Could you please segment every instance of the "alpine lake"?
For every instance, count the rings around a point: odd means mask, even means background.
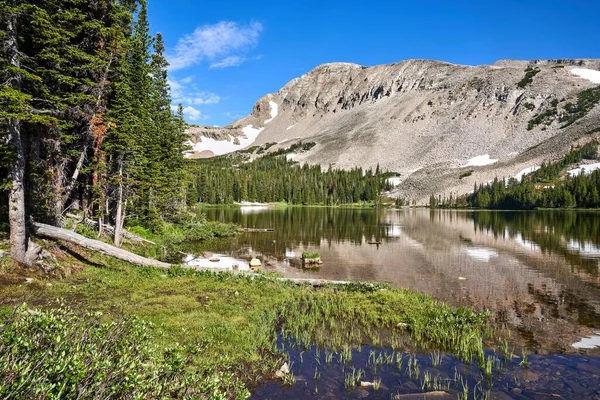
[[[288,365],[294,377],[292,382],[269,381],[253,389],[254,398],[282,399],[313,398],[379,398],[383,399],[454,398],[542,399],[547,398],[600,399],[600,211],[524,211],[520,212],[411,209],[358,209],[303,207],[275,208],[255,206],[236,208],[202,208],[209,220],[235,223],[249,230],[234,239],[209,241],[189,250],[214,257],[230,257],[247,263],[253,258],[261,259],[263,272],[275,272],[284,277],[375,282],[413,289],[455,306],[464,306],[490,312],[493,328],[502,341],[490,345],[486,352],[490,373],[474,363],[464,362],[449,354],[419,348],[407,342],[400,349],[380,348],[372,344],[337,352],[312,346],[296,346],[293,338],[280,336],[278,346],[288,354]],[[300,257],[304,251],[319,252],[323,263],[317,268],[304,268]]]

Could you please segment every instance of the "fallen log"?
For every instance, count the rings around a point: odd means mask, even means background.
[[[130,263],[135,265],[152,266],[167,269],[173,265],[153,259],[146,258],[119,248],[98,240],[90,239],[69,230],[60,228],[42,223],[32,222],[31,226],[33,233],[37,236],[55,240],[62,240],[102,254],[116,258]]]
[[[270,232],[274,232],[274,229],[269,229],[271,228],[266,229],[256,228],[242,228],[242,231],[247,232],[260,232],[265,233]]]

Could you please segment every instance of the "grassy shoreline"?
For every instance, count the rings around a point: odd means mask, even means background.
[[[444,350],[466,359],[481,360],[483,356],[483,343],[489,333],[488,316],[468,309],[455,309],[428,296],[410,290],[393,288],[383,285],[357,283],[348,287],[324,287],[320,288],[277,281],[268,276],[250,277],[198,272],[175,267],[169,271],[150,268],[139,268],[68,245],[59,246],[47,243],[58,265],[68,271],[66,279],[49,279],[39,276],[31,283],[26,283],[21,271],[5,257],[0,262],[0,278],[5,283],[0,288],[0,311],[5,317],[25,301],[30,307],[57,308],[56,298],[80,313],[101,312],[105,320],[115,321],[125,316],[132,316],[152,323],[153,342],[160,350],[176,344],[192,348],[202,348],[189,359],[205,391],[207,382],[212,382],[209,396],[246,397],[248,388],[265,379],[271,378],[286,356],[276,349],[277,332],[295,337],[299,343],[313,344],[334,350],[364,344],[370,344],[395,348],[407,337],[416,345]]]

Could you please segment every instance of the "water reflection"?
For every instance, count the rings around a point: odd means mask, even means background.
[[[367,210],[308,208],[264,209],[248,214],[236,209],[206,209],[208,219],[234,222],[248,228],[275,229],[266,233],[246,233],[236,240],[211,243],[211,250],[240,258],[261,257],[269,269],[278,271],[286,276],[379,281],[423,291],[456,305],[468,305],[493,311],[500,326],[509,328],[525,344],[537,351],[578,351],[570,345],[600,329],[600,214],[595,212],[565,212],[551,211],[529,212],[470,212],[446,210]],[[303,270],[299,258],[306,249],[319,251],[324,264],[319,270]]]

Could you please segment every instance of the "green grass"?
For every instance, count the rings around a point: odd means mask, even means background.
[[[236,276],[227,273],[217,274],[174,268],[167,270],[137,267],[66,245],[62,250],[54,248],[55,257],[62,266],[75,272],[64,280],[37,280],[30,284],[24,284],[24,279],[16,275],[20,271],[5,260],[0,265],[0,312],[8,316],[15,307],[25,302],[43,308],[56,307],[55,299],[60,298],[66,304],[81,313],[101,311],[106,319],[118,321],[125,316],[132,316],[152,324],[152,343],[159,351],[177,345],[201,349],[192,355],[192,362],[205,382],[215,375],[215,391],[244,395],[243,385],[253,385],[259,380],[273,376],[285,357],[276,348],[277,332],[296,339],[299,344],[316,344],[322,348],[338,350],[362,344],[370,344],[393,347],[399,335],[409,335],[416,345],[448,351],[464,359],[482,360],[483,354],[483,341],[488,331],[488,315],[465,309],[455,309],[428,296],[409,290],[392,288],[384,285],[358,283],[343,287],[327,286],[317,289],[310,286],[277,281],[268,276]]]
[[[314,252],[306,251],[302,253],[302,259],[309,260],[314,259],[318,259],[320,258],[320,254],[318,252]]]

